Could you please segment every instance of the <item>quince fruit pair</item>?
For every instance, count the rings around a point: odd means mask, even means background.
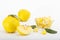
[[[24,34],[22,33],[26,34],[29,34],[30,30],[28,26],[28,28],[24,28],[24,26],[20,26],[20,23],[18,23],[23,21],[24,22],[28,20],[30,16],[30,12],[28,10],[22,9],[23,10],[19,10],[18,15],[18,17],[17,17],[14,15],[8,15],[3,21],[3,26],[6,32],[11,33],[15,32],[17,29],[19,33]],[[21,27],[18,27],[19,26]],[[22,29],[23,29],[23,30],[22,31]],[[25,30],[25,31],[24,32],[24,30]]]

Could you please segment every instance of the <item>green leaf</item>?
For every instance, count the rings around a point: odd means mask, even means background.
[[[32,29],[36,28],[36,25],[31,25]]]
[[[46,31],[51,34],[56,34],[58,32],[56,31],[51,29],[45,28]]]
[[[7,16],[11,16],[17,19],[18,21],[18,17],[15,15],[11,14]]]
[[[16,15],[10,14],[12,15],[7,15],[9,16],[16,17]]]

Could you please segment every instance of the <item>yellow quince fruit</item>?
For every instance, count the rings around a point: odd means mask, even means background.
[[[30,12],[29,11],[25,9],[21,9],[20,11],[19,9],[18,16],[19,20],[23,22],[24,22],[28,20],[30,16]]]
[[[10,33],[14,33],[15,32],[17,27],[20,25],[18,19],[14,16],[16,15],[9,15],[4,19],[2,24],[6,32]]]
[[[17,30],[20,35],[25,36],[31,33],[32,32],[32,28],[30,26],[26,26],[22,25],[18,27],[17,26]]]

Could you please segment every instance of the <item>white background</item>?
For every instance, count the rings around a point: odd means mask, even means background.
[[[0,0],[0,40],[25,40],[23,39],[28,40],[34,40],[32,39],[37,40],[60,40],[60,0]],[[16,14],[16,16],[19,10],[20,9],[26,9],[30,11],[31,12],[31,16],[30,19],[24,24],[30,24],[28,25],[35,24],[34,18],[35,19],[37,17],[47,16],[51,16],[53,21],[52,29],[56,30],[57,32],[58,30],[58,33],[53,35],[54,34],[48,34],[44,36],[45,35],[40,34],[40,32],[38,33],[32,33],[28,36],[21,36],[17,33],[11,34],[6,33],[4,30],[3,25],[2,27],[2,22],[5,17],[10,14]]]

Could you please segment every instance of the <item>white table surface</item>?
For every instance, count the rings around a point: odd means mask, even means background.
[[[60,14],[59,16],[60,12],[60,0],[0,0],[0,40],[60,40]],[[47,16],[51,16],[53,21],[52,27],[50,27],[58,32],[57,34],[48,34],[47,32],[47,35],[43,35],[39,33],[41,32],[35,33],[31,33],[30,35],[26,36],[20,36],[17,32],[12,34],[9,34],[5,32],[3,26],[2,27],[2,22],[5,17],[10,14],[16,14],[16,16],[19,9],[26,9],[30,11],[31,12],[31,16],[29,20],[25,23],[20,23],[23,24],[29,24],[30,25],[35,24],[35,20],[33,20],[37,17]]]

